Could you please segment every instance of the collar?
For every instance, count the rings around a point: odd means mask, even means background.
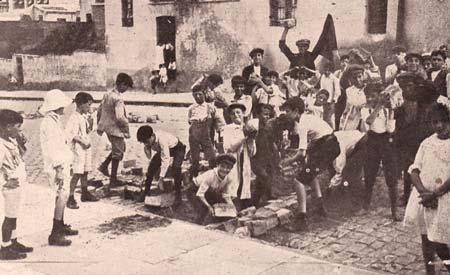
[[[221,178],[218,173],[218,169],[216,168],[213,169],[216,176],[219,180],[221,182],[226,178]]]

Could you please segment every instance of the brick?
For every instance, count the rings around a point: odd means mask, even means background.
[[[271,217],[265,220],[266,222],[266,226],[267,230],[269,230],[274,228],[279,225],[278,217],[276,216],[272,217]]]
[[[250,237],[251,235],[249,230],[247,226],[241,226],[243,227],[239,227],[235,230],[234,234],[240,237]]]
[[[132,160],[127,160],[123,161],[123,165],[122,163],[123,168],[128,168],[135,167],[136,165],[136,160],[134,159],[130,159]]]
[[[238,213],[238,216],[252,216],[254,215],[256,211],[256,207],[252,206],[242,210]]]
[[[298,204],[297,199],[294,197],[292,197],[290,198],[285,201],[286,205],[287,208],[292,209],[297,208]]]
[[[224,227],[225,231],[229,233],[233,233],[237,230],[238,226],[238,222],[237,219],[230,219],[230,220],[223,222]]]
[[[140,187],[138,187],[131,185],[126,185],[124,189],[124,199],[127,200],[133,200],[138,196],[141,194],[142,190]]]
[[[294,216],[293,215],[292,211],[289,210],[285,208],[279,209],[276,213],[280,224],[283,225],[288,224],[290,222],[290,218]]]
[[[231,204],[223,203],[217,203],[213,205],[215,217],[236,217],[237,215],[235,206]]]
[[[275,217],[277,216],[276,212],[265,208],[260,208],[254,213],[256,214],[252,217],[255,219],[266,219],[271,217]]]
[[[145,205],[150,206],[159,207],[163,208],[172,206],[175,200],[175,196],[174,193],[161,193],[163,194],[146,196],[145,201]]]
[[[282,208],[285,208],[287,206],[286,203],[280,200],[278,201],[276,201],[269,204],[263,207],[265,208],[273,211],[276,212]]]
[[[245,216],[243,217],[239,217],[238,220],[238,225],[239,227],[246,226],[247,226],[250,221],[251,221],[253,220],[249,217]]]
[[[249,228],[252,236],[256,237],[264,234],[268,231],[267,228],[267,224],[265,220],[254,220],[250,222],[249,223]]]

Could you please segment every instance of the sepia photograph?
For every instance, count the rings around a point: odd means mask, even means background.
[[[450,0],[0,0],[0,220],[1,224],[0,275],[176,275],[180,274],[319,275],[444,275],[450,273]]]

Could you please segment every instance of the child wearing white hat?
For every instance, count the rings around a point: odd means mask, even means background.
[[[56,189],[56,195],[53,226],[51,234],[48,239],[49,245],[62,246],[69,246],[72,242],[64,237],[67,235],[77,235],[78,231],[71,229],[69,225],[64,225],[64,211],[67,200],[67,196],[65,186],[70,180],[70,166],[72,158],[72,153],[66,141],[65,134],[61,118],[64,113],[64,108],[71,104],[72,100],[59,90],[50,90],[45,96],[43,105],[40,109],[41,113],[45,114],[40,127],[40,140],[44,165],[44,171],[47,175],[51,185],[55,185]]]

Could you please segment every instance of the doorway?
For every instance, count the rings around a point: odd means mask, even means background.
[[[160,53],[163,57],[165,69],[167,70],[167,76],[168,80],[175,80],[176,78],[177,65],[176,62],[176,48],[175,50],[176,42],[176,26],[175,17],[171,16],[160,16],[156,18],[157,44],[158,48],[163,50]]]

